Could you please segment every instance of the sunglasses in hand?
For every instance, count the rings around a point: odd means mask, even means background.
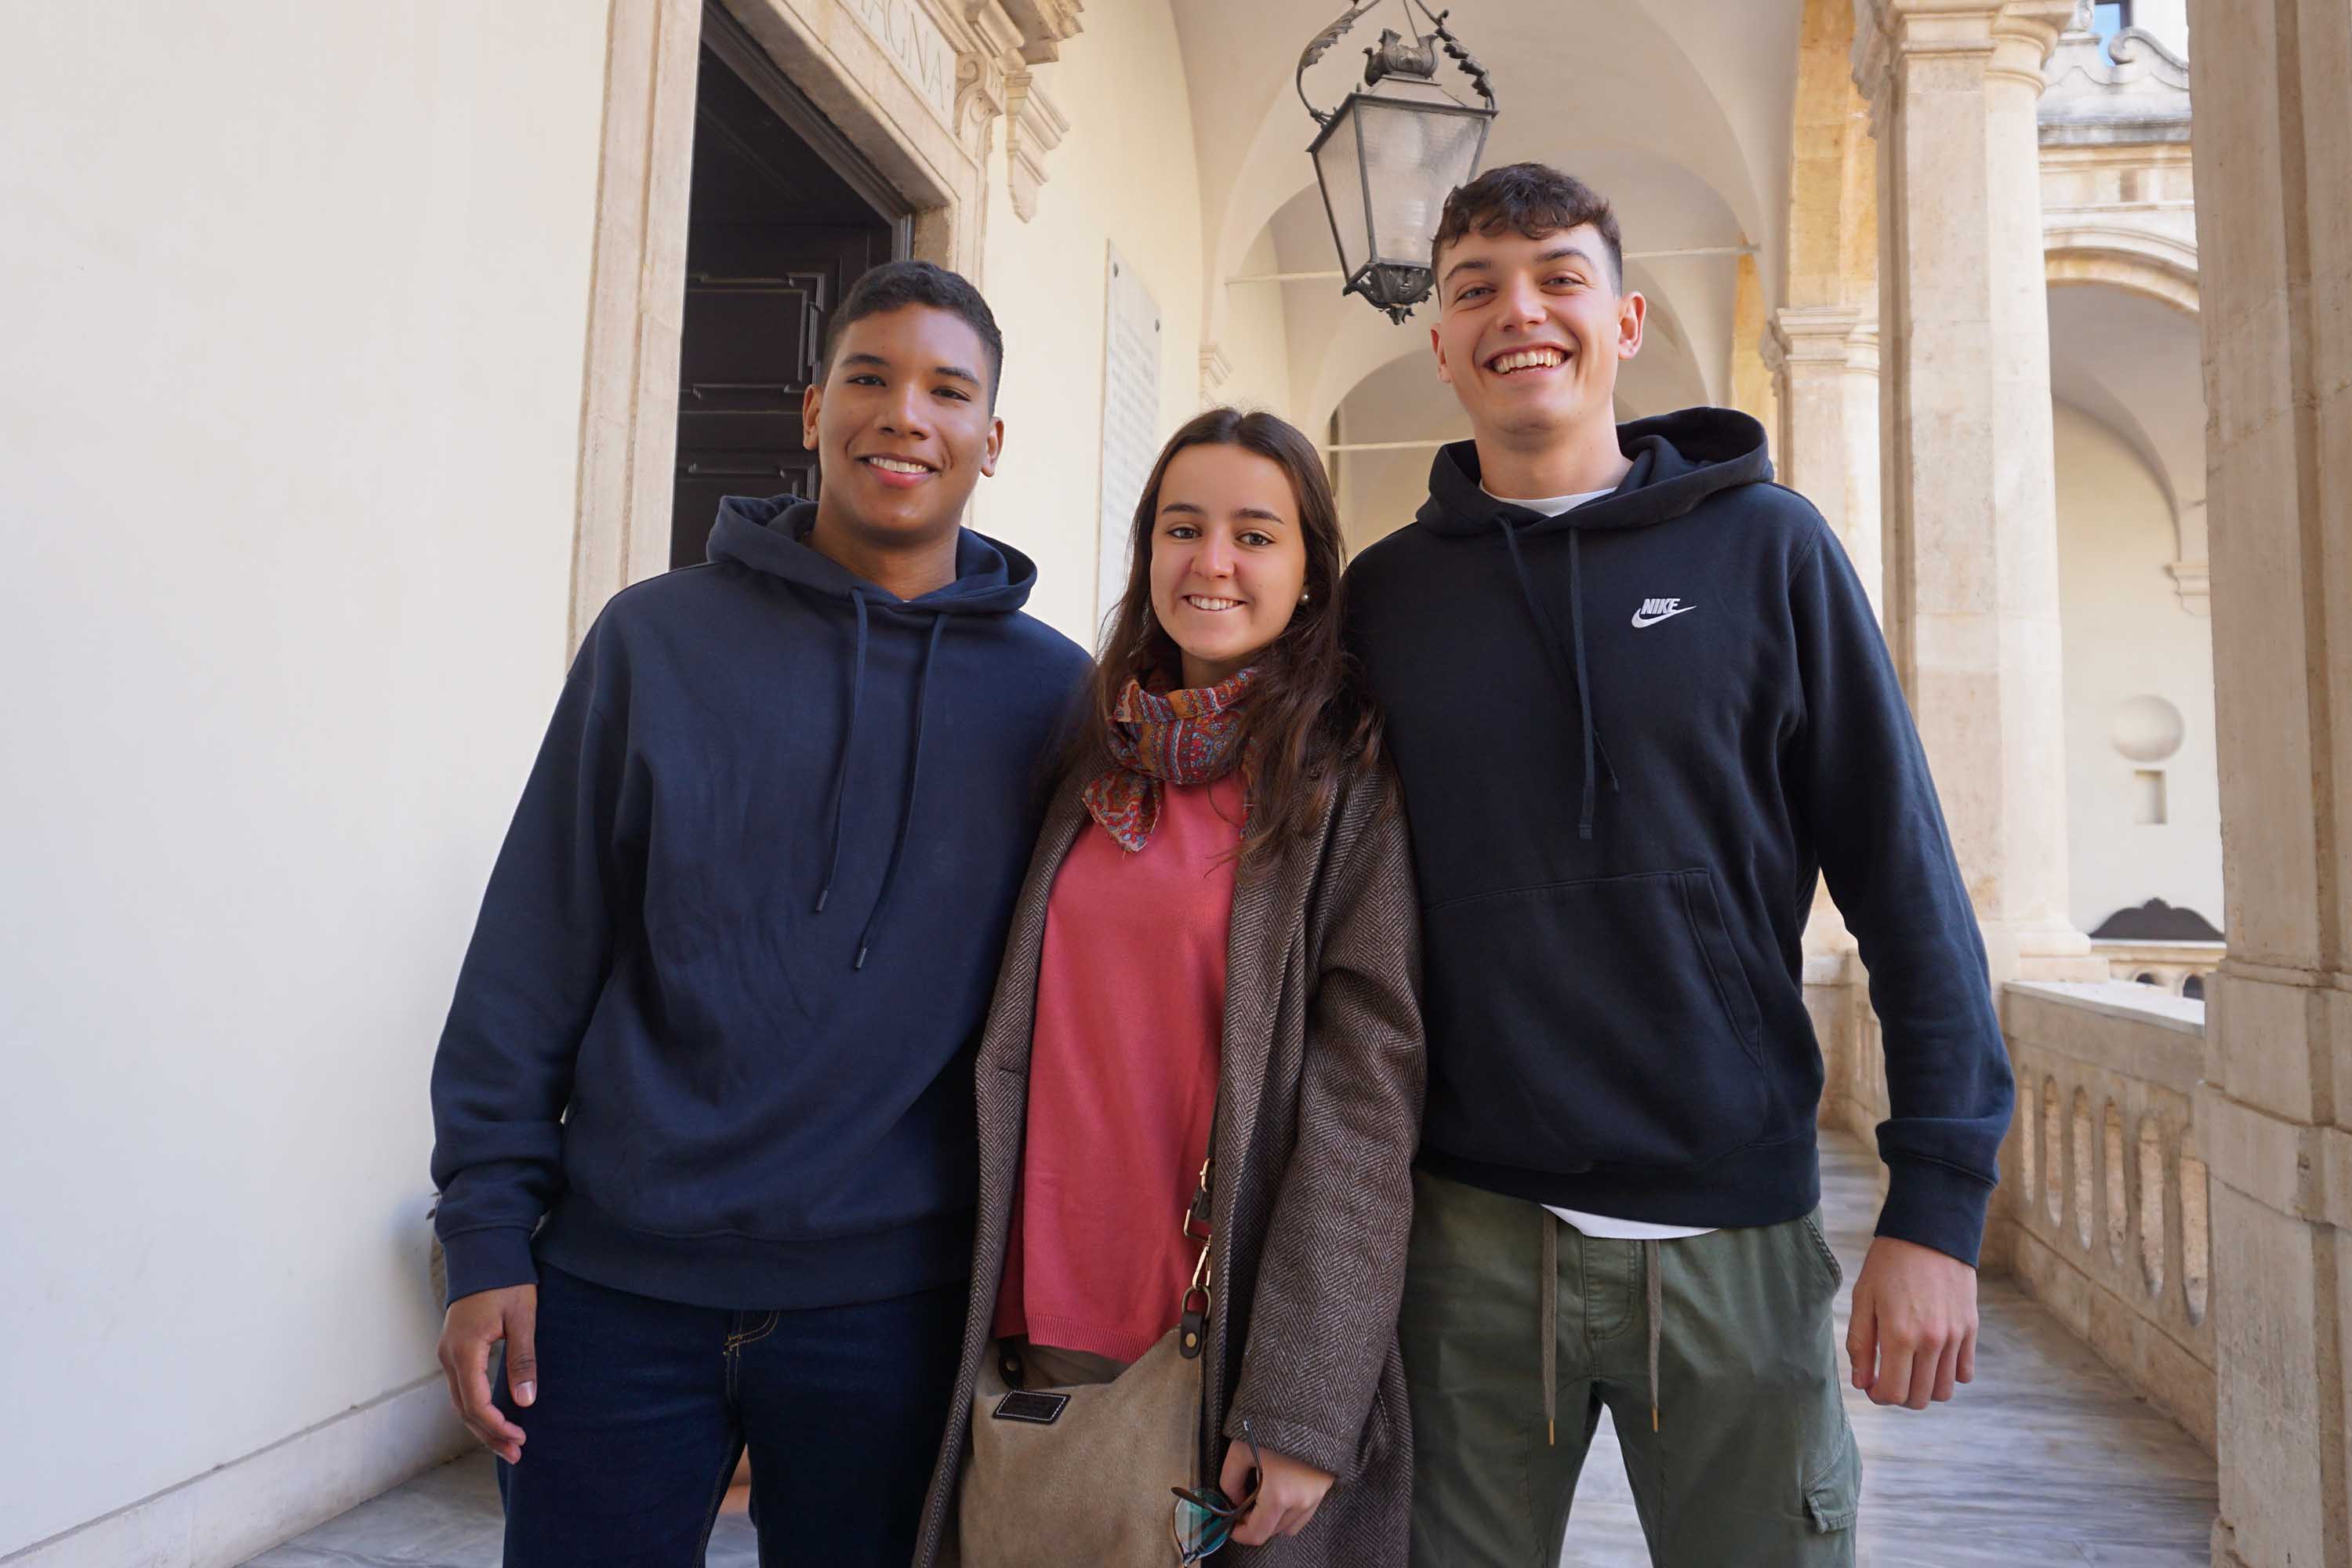
[[[1246,1494],[1238,1503],[1229,1500],[1218,1487],[1209,1486],[1197,1490],[1180,1487],[1171,1488],[1176,1500],[1171,1534],[1181,1564],[1196,1563],[1225,1546],[1234,1528],[1256,1503],[1263,1477],[1263,1463],[1246,1416],[1242,1423],[1244,1440],[1249,1444],[1252,1464]]]

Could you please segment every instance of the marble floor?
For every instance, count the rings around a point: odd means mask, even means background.
[[[1924,1413],[1876,1408],[1849,1389],[1847,1399],[1865,1465],[1858,1555],[1864,1568],[2033,1568],[2046,1564],[2096,1564],[2105,1568],[2204,1568],[2216,1499],[2212,1463],[2169,1419],[2137,1398],[2083,1345],[2005,1279],[1984,1286],[1977,1379],[1953,1404]],[[478,1456],[449,1464],[253,1560],[247,1568],[491,1568],[499,1562],[499,1510],[489,1459]],[[1605,1422],[1595,1442],[1561,1560],[1562,1568],[1640,1568],[1647,1560],[1613,1439]],[[1825,1216],[1831,1239],[1851,1280],[1867,1247],[1876,1203],[1872,1155],[1861,1142],[1842,1136],[1824,1141]],[[711,1568],[752,1568],[758,1557],[747,1520],[722,1516],[707,1560]]]

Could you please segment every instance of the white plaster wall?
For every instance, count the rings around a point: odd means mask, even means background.
[[[2133,9],[2133,25],[2152,34],[2175,54],[2186,58],[2189,47],[2188,0],[2136,0]]]
[[[1012,207],[1001,127],[992,161],[982,286],[1005,338],[1008,357],[998,406],[1008,431],[999,473],[979,489],[973,523],[1033,554],[1041,574],[1028,609],[1088,647],[1094,645],[1107,245],[1115,245],[1143,279],[1162,312],[1160,426],[1163,437],[1198,410],[1202,288],[1200,202],[1186,83],[1169,0],[1129,0],[1087,10],[1084,32],[1063,47],[1061,61],[1039,68],[1039,79],[1071,126],[1049,157],[1036,217],[1024,223]]]
[[[2091,931],[2118,910],[2157,897],[2221,923],[2221,868],[2210,622],[2186,611],[2164,566],[2174,558],[2172,518],[2158,480],[2120,436],[2086,414],[2063,402],[2055,406],[2055,449],[2064,671],[2071,914],[2079,929]],[[2117,705],[2144,693],[2160,696],[2180,710],[2186,735],[2179,753],[2161,764],[2132,762],[2111,741]],[[2165,772],[2168,820],[2162,826],[2135,825],[2132,809],[2133,773],[2147,766]]]
[[[563,0],[317,5],[296,0],[122,0],[0,9],[0,1557],[202,1474],[430,1374],[438,1315],[425,1285],[428,1062],[484,879],[562,674],[605,39],[605,6]],[[145,1561],[187,1561],[188,1534]]]
[[[1415,334],[1420,347],[1378,369],[1360,383],[1339,407],[1340,439],[1350,445],[1467,439],[1471,426],[1450,388],[1437,381],[1425,325],[1431,308],[1424,305],[1403,331]],[[1416,445],[1403,449],[1347,452],[1340,458],[1340,511],[1351,555],[1412,521],[1428,495],[1428,479],[1436,448]],[[1370,315],[1371,309],[1352,297],[1347,304]]]
[[[1435,447],[1416,447],[1412,449],[1344,453],[1340,482],[1342,519],[1350,557],[1412,521],[1429,495],[1428,480]],[[1341,416],[1343,426],[1349,424],[1344,410]],[[1351,428],[1348,439],[1359,438]]]
[[[1260,407],[1297,423],[1305,416],[1295,406],[1285,285],[1248,283],[1230,286],[1223,338],[1219,345],[1231,371],[1224,384],[1211,394],[1213,397],[1237,405]],[[1246,275],[1277,272],[1283,268],[1271,228],[1263,233],[1244,258],[1241,272]],[[1307,431],[1311,438],[1321,439],[1320,432]]]

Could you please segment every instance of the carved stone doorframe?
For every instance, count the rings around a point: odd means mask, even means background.
[[[698,49],[707,0],[610,0],[605,102],[585,357],[566,658],[614,592],[667,569]],[[1023,217],[1034,211],[1043,152],[1058,139],[1060,119],[1029,72],[1078,30],[1083,0],[714,0],[735,46],[757,47],[895,197],[912,223],[911,253],[981,279],[993,125],[1015,97],[1031,130],[1013,176]]]

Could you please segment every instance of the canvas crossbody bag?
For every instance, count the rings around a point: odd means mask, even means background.
[[[1192,1200],[1180,1218],[1181,1234],[1202,1248],[1175,1326],[1110,1383],[1029,1388],[1018,1347],[1004,1341],[981,1368],[969,1415],[971,1429],[960,1485],[958,1530],[963,1568],[1030,1568],[1044,1563],[1082,1563],[1105,1568],[1163,1568],[1175,1560],[1170,1531],[1171,1485],[1198,1485],[1205,1386],[1202,1355],[1213,1301],[1213,1268],[1209,1234],[1215,1121]]]

